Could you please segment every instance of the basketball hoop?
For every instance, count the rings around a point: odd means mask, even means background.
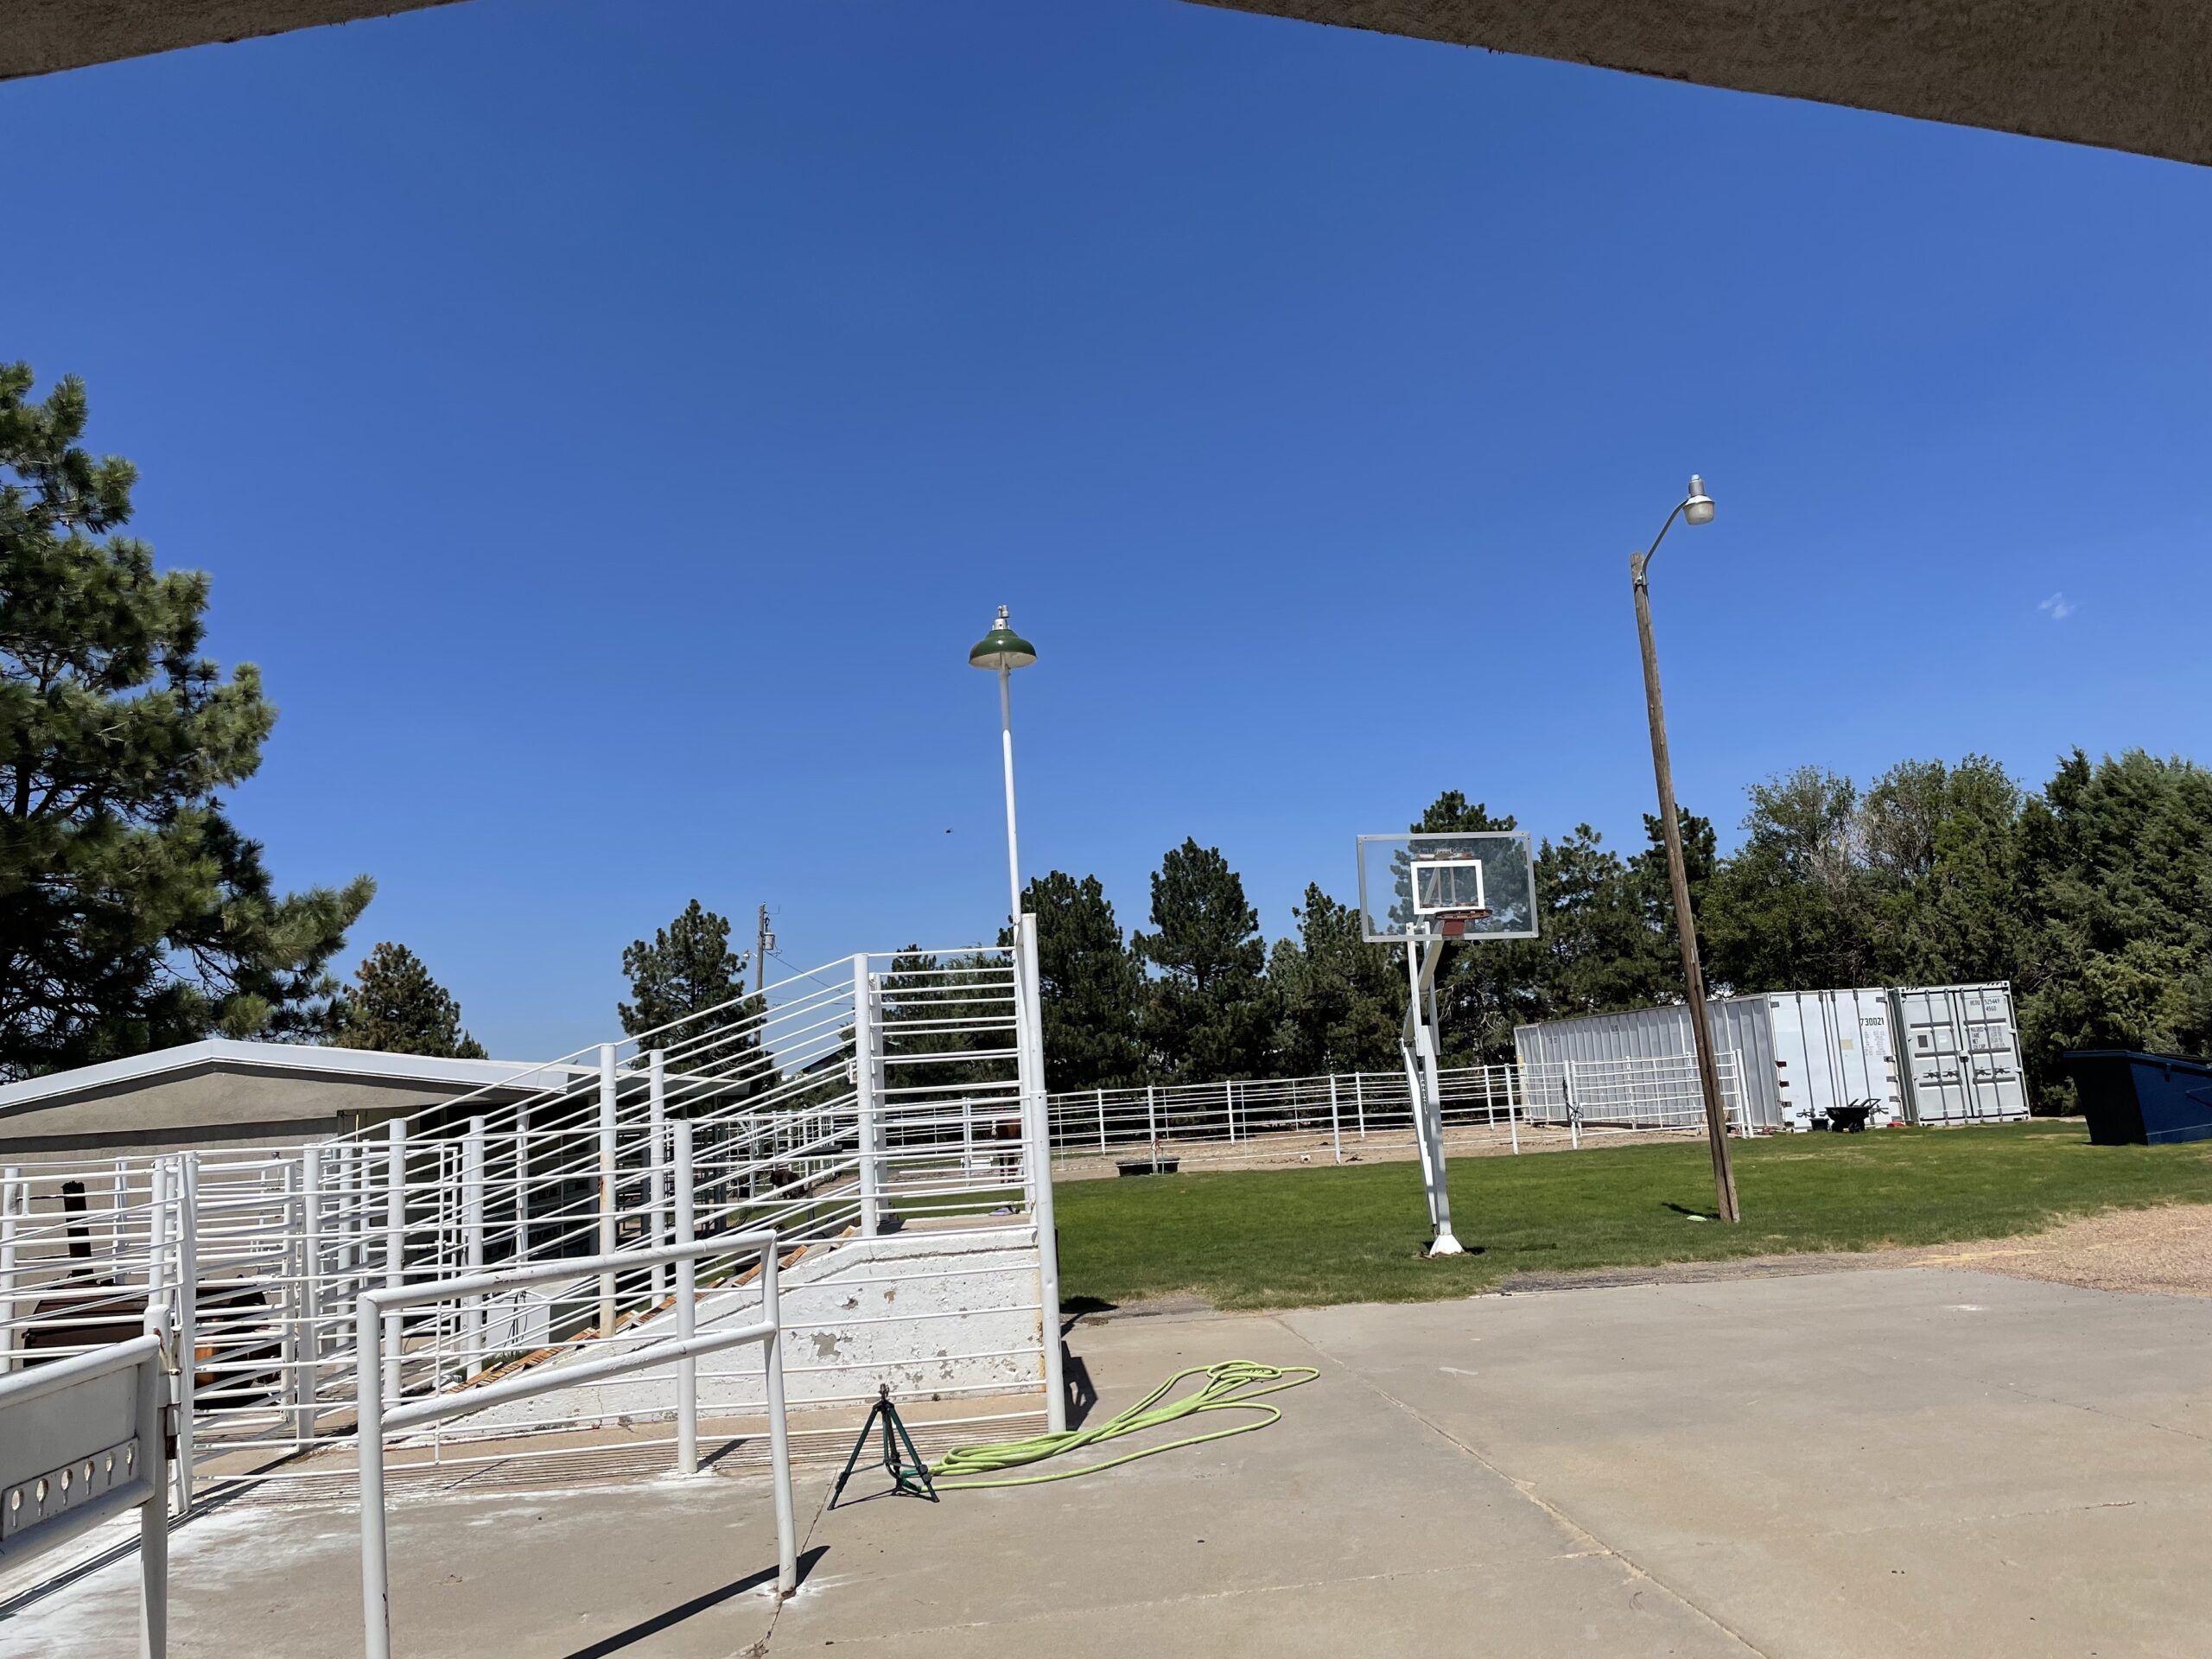
[[[1441,1070],[1442,1037],[1436,1025],[1435,986],[1446,943],[1535,938],[1538,933],[1533,848],[1526,833],[1503,830],[1361,836],[1357,842],[1363,939],[1397,946],[1406,951],[1408,1001],[1401,1042],[1433,1234],[1428,1255],[1440,1256],[1464,1254],[1452,1228],[1443,1137]]]

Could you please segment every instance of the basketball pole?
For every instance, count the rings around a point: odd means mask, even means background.
[[[1714,1051],[1710,1029],[1666,731],[1648,587],[1648,566],[1677,515],[1694,524],[1710,522],[1714,509],[1698,477],[1693,474],[1688,496],[1671,513],[1649,550],[1631,556],[1631,572],[1654,764],[1688,1010],[1690,1015],[1720,1218],[1733,1224],[1741,1219]]]
[[[1465,1254],[1452,1230],[1449,1205],[1448,1173],[1442,1141],[1439,1035],[1433,1022],[1433,987],[1441,957],[1442,941],[1435,938],[1408,939],[1406,947],[1409,988],[1409,1004],[1401,1045],[1408,1071],[1417,1144],[1433,1235],[1427,1253],[1431,1257]]]

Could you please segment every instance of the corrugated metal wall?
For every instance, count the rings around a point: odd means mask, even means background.
[[[1834,1108],[1866,1107],[1870,1126],[1883,1127],[1907,1121],[1904,1097],[1894,1061],[1888,993],[1878,988],[1771,994],[1767,999],[1777,1055],[1777,1079],[1783,1124],[1794,1129],[1807,1129],[1828,1118]]]
[[[1870,1104],[1872,1122],[1910,1122],[1941,1124],[2018,1120],[2028,1113],[2009,984],[1827,990],[1714,999],[1707,1004],[1715,1047],[1740,1054],[1746,1116],[1758,1129],[1805,1128],[1833,1105]],[[1687,1008],[1678,1005],[1545,1022],[1516,1028],[1516,1052],[1523,1067],[1686,1056],[1694,1050]]]
[[[1694,1043],[1686,1007],[1669,1006],[1545,1022],[1516,1028],[1516,1054],[1524,1067],[1572,1062],[1592,1063],[1626,1058],[1666,1058],[1692,1053]],[[1707,1006],[1716,1050],[1740,1054],[1746,1118],[1758,1128],[1782,1128],[1782,1102],[1776,1082],[1775,1048],[1765,997],[1713,999]]]

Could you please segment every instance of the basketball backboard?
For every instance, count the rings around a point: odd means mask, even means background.
[[[1518,831],[1482,831],[1357,836],[1363,938],[1372,944],[1440,938],[1529,939],[1538,936],[1530,836]]]

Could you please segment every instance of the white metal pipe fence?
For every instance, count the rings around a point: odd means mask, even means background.
[[[1049,1096],[1051,1147],[1055,1159],[1108,1158],[1138,1160],[1169,1154],[1198,1161],[1245,1159],[1269,1150],[1325,1152],[1336,1162],[1363,1147],[1414,1147],[1414,1124],[1406,1073],[1395,1070],[1179,1085],[1061,1091]],[[1705,1120],[1694,1056],[1642,1059],[1446,1068],[1440,1072],[1442,1117],[1446,1130],[1488,1128],[1515,1135],[1522,1125],[1561,1128],[1577,1143],[1585,1131],[1669,1130],[1702,1132]],[[1719,1056],[1725,1109],[1732,1129],[1742,1134],[1745,1120],[1742,1056],[1732,1049]]]
[[[151,1299],[172,1289],[181,1338],[179,1486],[188,1503],[197,1480],[269,1476],[270,1459],[354,1431],[359,1299],[382,1292],[378,1339],[385,1396],[488,1387],[516,1363],[586,1338],[634,1340],[692,1268],[660,1254],[687,1220],[701,1240],[767,1230],[818,1252],[892,1227],[1019,1224],[1039,1190],[1021,1075],[1042,1076],[1013,951],[989,948],[864,956],[805,973],[677,1024],[518,1071],[506,1081],[315,1146],[104,1160],[25,1162],[0,1172],[0,1375],[136,1334]],[[810,1364],[816,1402],[868,1398],[880,1360]],[[418,1304],[404,1294],[411,1286],[548,1265],[554,1270]],[[1039,1306],[1027,1357],[1039,1378],[1058,1369],[1057,1333]],[[734,1294],[735,1258],[709,1254],[697,1279]],[[467,1439],[466,1423],[428,1430],[433,1439]],[[684,1171],[675,1165],[678,1129],[690,1143]]]

